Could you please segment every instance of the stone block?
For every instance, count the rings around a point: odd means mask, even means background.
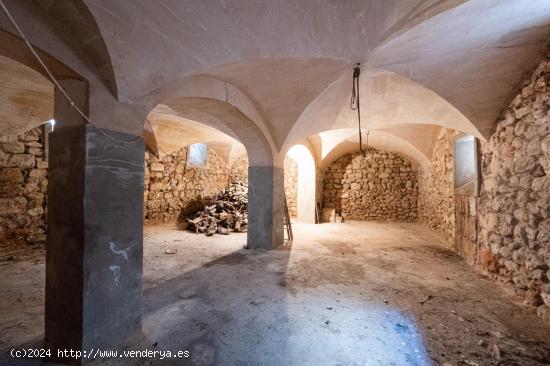
[[[43,150],[42,148],[38,148],[32,147],[27,149],[27,153],[30,154],[37,156],[43,156]]]
[[[11,156],[8,160],[7,165],[9,167],[17,167],[25,169],[32,168],[35,166],[35,159],[34,155],[30,154],[16,154]]]
[[[16,154],[20,154],[25,153],[25,144],[19,141],[14,141],[12,142],[8,142],[0,144],[0,148],[7,153]]]
[[[165,169],[164,165],[161,163],[151,163],[150,166],[150,170],[153,172],[163,172]]]
[[[149,190],[152,191],[159,191],[163,190],[164,185],[162,183],[158,182],[159,183],[154,183],[150,184]]]
[[[0,198],[0,216],[15,215],[25,211],[26,209],[27,202],[26,198],[22,197],[15,197],[13,198]]]
[[[35,217],[43,215],[44,211],[45,210],[41,207],[39,206],[37,207],[32,208],[28,210],[27,209],[27,214],[33,217]]]
[[[17,183],[21,183],[25,180],[24,179],[23,175],[20,169],[16,168],[0,168],[0,184]]]
[[[48,162],[43,160],[44,159],[38,159],[37,157],[36,162],[36,167],[39,169],[47,169],[48,167]]]
[[[42,128],[35,128],[26,132],[19,136],[21,140],[26,142],[39,141],[43,132]]]
[[[47,170],[45,169],[31,169],[29,172],[29,177],[34,178],[36,178],[36,180],[41,180],[46,178],[47,174]]]

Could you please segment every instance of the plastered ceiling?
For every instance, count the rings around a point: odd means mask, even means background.
[[[124,1],[93,0],[77,1],[58,0],[35,7],[15,1],[7,1],[33,42],[90,81],[94,99],[106,106],[108,98],[100,94],[102,89],[108,90],[128,109],[144,111],[142,118],[97,118],[98,126],[137,134],[143,131],[145,118],[159,103],[171,109],[162,111],[163,136],[184,135],[182,121],[193,121],[217,129],[242,143],[258,165],[279,164],[290,147],[306,141],[320,161],[338,146],[335,141],[349,145],[357,138],[355,114],[349,109],[352,68],[357,61],[362,63],[361,93],[364,127],[370,131],[370,142],[378,147],[401,151],[423,165],[430,156],[440,127],[451,127],[483,139],[488,137],[499,113],[507,103],[525,73],[536,64],[550,34],[550,3],[546,0],[402,0],[326,1],[322,0],[194,1],[165,0],[156,2],[146,0]],[[59,20],[74,14],[84,25],[73,32],[83,46],[69,40],[73,23],[67,21],[63,27],[51,26],[53,14]],[[334,130],[345,131],[346,138],[329,137],[326,133]],[[158,132],[159,144],[172,144]],[[7,22],[0,17],[0,27],[10,32]]]
[[[6,57],[0,56],[0,73],[2,82],[0,84],[0,121],[1,135],[14,135],[26,131],[43,123],[52,118],[53,112],[53,86],[41,75],[35,71],[25,66]]]

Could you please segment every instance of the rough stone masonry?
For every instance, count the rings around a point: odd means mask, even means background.
[[[47,163],[44,159],[44,139],[43,128],[40,126],[25,133],[12,137],[0,136],[0,241],[8,243],[20,244],[29,243],[45,243],[46,217]]]
[[[224,160],[212,149],[208,149],[208,159],[206,168],[193,168],[187,166],[187,146],[178,150],[159,159],[146,152],[145,157],[144,190],[144,217],[146,225],[163,222],[176,222],[182,211],[191,210],[200,207],[200,200],[212,197],[217,194],[228,185],[230,181],[229,170]]]
[[[455,248],[467,261],[508,286],[529,305],[536,307],[539,315],[550,321],[550,97],[550,54],[525,78],[518,94],[501,115],[489,140],[481,145],[481,190],[478,197],[464,197],[454,193],[453,178],[453,142],[458,132],[451,129],[443,129],[434,148],[432,163],[420,176],[419,207],[419,220],[435,232],[455,244]],[[460,232],[465,216],[468,221],[477,217],[478,227],[467,233]],[[462,240],[469,235],[468,250],[457,244],[457,239]]]
[[[363,155],[359,153],[352,153],[344,155],[331,164],[324,172],[324,186],[323,191],[325,208],[333,208],[346,219],[369,220],[415,221],[417,216],[418,186],[416,172],[408,161],[394,153],[368,148]]]
[[[420,170],[418,179],[419,183],[418,216],[418,220],[430,229],[447,240],[453,242],[455,234],[455,202],[453,176],[454,172],[453,167],[453,142],[457,132],[451,129],[442,129],[435,144],[432,157],[431,164],[424,169]]]
[[[298,165],[294,160],[287,156],[284,161],[284,186],[290,217],[297,217],[297,195],[298,173]],[[230,177],[232,181],[248,181],[248,159],[246,155],[242,155],[235,160],[231,165],[230,170]]]
[[[519,92],[497,122],[495,130],[483,148],[482,165],[483,185],[479,201],[480,223],[480,264],[498,279],[511,285],[519,296],[523,296],[527,304],[538,307],[538,314],[550,321],[550,58],[550,52],[525,80]]]

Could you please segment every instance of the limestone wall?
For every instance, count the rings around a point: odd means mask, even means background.
[[[454,241],[455,229],[455,204],[453,178],[453,142],[457,132],[451,129],[443,129],[439,136],[434,148],[432,162],[430,166],[420,172],[418,179],[419,183],[418,216],[418,221],[424,224],[433,231],[449,241]]]
[[[241,181],[245,182],[248,181],[248,156],[245,154],[236,159],[231,165],[229,172],[231,181]]]
[[[535,306],[542,317],[550,320],[550,219],[550,151],[550,58],[547,57],[525,80],[520,91],[501,115],[492,134],[486,143],[481,143],[481,189],[478,197],[461,196],[454,193],[453,180],[453,140],[457,133],[448,129],[443,130],[434,149],[432,164],[419,178],[419,220],[435,232],[454,244],[455,250],[469,262],[498,280],[508,285],[530,305]]]
[[[298,168],[297,163],[292,159],[286,156],[284,163],[284,173],[285,177],[284,182],[284,187],[286,195],[289,212],[290,217],[297,217],[297,210],[298,172]]]
[[[519,295],[525,296],[527,304],[539,307],[539,314],[550,320],[550,118],[550,56],[546,58],[525,80],[520,92],[502,114],[491,137],[483,148],[482,167],[483,181],[479,204],[480,216],[480,264],[497,278],[511,285]]]
[[[206,168],[193,168],[187,167],[187,146],[177,151],[160,159],[146,153],[145,157],[144,194],[144,217],[146,225],[163,222],[176,222],[181,212],[194,209],[199,203],[200,199],[214,196],[227,186],[230,181],[229,169],[223,159],[212,149],[208,149],[208,163]]]
[[[401,157],[390,152],[368,149],[364,157],[358,153],[346,154],[338,159],[325,169],[323,189],[324,203],[325,208],[333,208],[346,219],[371,220],[415,221],[417,217],[417,206],[418,196],[417,173],[408,161]]]
[[[289,213],[291,217],[296,217],[297,213],[297,194],[298,168],[296,162],[290,158],[286,156],[284,163],[285,178],[284,183],[285,190],[289,207]],[[248,159],[246,155],[243,155],[235,160],[230,167],[230,178],[233,180],[248,181]]]
[[[0,241],[3,245],[33,243],[44,243],[46,236],[46,222],[47,164],[44,159],[44,141],[43,128],[40,126],[16,137],[0,137]]]

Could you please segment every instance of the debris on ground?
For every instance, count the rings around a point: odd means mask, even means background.
[[[433,299],[433,296],[431,295],[427,295],[426,297],[419,301],[418,302],[423,305],[423,304],[432,299]]]
[[[247,216],[248,194],[248,188],[247,183],[238,181],[232,183],[217,196],[212,200],[205,203],[204,208],[196,212],[192,219],[187,218],[188,225],[188,229],[197,233],[203,233],[208,236],[214,235],[216,233],[223,235],[229,235],[231,231],[238,232],[246,232],[248,223]]]

